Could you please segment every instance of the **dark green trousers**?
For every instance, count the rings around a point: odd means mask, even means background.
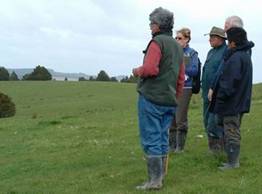
[[[217,118],[218,125],[223,126],[224,128],[224,133],[225,145],[235,145],[239,146],[240,144],[241,139],[240,128],[242,118],[242,114],[236,114],[238,115],[228,116],[223,116],[217,115],[218,120]]]

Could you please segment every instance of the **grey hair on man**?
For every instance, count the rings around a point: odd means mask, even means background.
[[[244,24],[243,25],[243,21],[239,16],[233,15],[235,16],[231,16],[226,19],[224,29],[226,31],[231,28],[234,27],[236,27],[243,28]]]
[[[149,17],[150,23],[154,24],[154,23],[159,25],[160,30],[163,32],[171,32],[173,28],[174,22],[174,20],[173,13],[168,10],[161,7],[157,8],[149,15]]]

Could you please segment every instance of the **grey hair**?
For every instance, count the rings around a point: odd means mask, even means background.
[[[238,16],[234,16],[236,15],[232,16],[231,16],[226,19],[226,23],[227,21],[230,25],[230,27],[238,27],[243,28],[244,24],[243,25],[243,20]]]
[[[173,13],[168,10],[161,7],[158,8],[157,8],[149,15],[149,19],[151,23],[155,23],[158,24],[161,31],[172,31],[174,23],[174,20]]]

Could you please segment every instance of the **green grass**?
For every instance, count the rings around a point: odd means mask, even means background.
[[[0,193],[77,193],[108,194],[143,193],[135,190],[135,186],[146,179],[146,167],[139,141],[136,104],[137,96],[134,84],[107,83],[97,82],[21,82],[0,82],[0,91],[10,96],[16,104],[17,114],[11,118],[0,119]],[[190,129],[185,153],[177,155],[171,154],[169,162],[169,170],[162,190],[156,193],[193,194],[231,194],[235,193],[252,194],[262,192],[262,163],[261,143],[262,135],[262,124],[261,120],[262,112],[262,84],[254,86],[251,113],[245,116],[242,125],[241,168],[226,172],[221,172],[216,168],[222,158],[216,158],[207,152],[207,138],[197,138],[198,133],[204,135],[202,121],[201,100],[199,96],[193,96],[190,112]]]

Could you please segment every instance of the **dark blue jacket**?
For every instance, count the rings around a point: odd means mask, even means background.
[[[224,60],[221,73],[214,89],[214,93],[210,107],[210,111],[223,116],[227,116],[240,114],[249,112],[250,108],[252,88],[252,63],[250,53],[250,49],[254,46],[254,42],[248,42],[244,45],[233,49],[228,49],[224,56]]]
[[[184,54],[184,58],[187,57],[190,59],[185,62],[185,77],[184,88],[192,88],[192,77],[197,75],[198,71],[198,53],[192,48],[188,47],[183,48]]]

